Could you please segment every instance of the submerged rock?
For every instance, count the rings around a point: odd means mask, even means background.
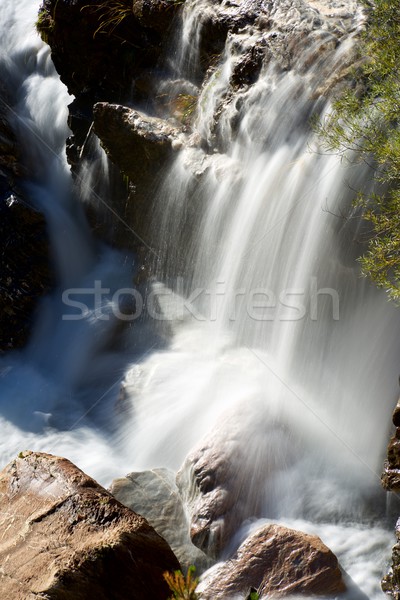
[[[161,468],[148,471],[131,473],[124,478],[120,478],[113,481],[110,491],[120,502],[145,517],[155,530],[168,542],[185,571],[191,565],[196,565],[196,572],[200,573],[210,566],[210,560],[197,548],[190,541],[188,523],[180,494],[175,482],[175,473],[166,468]]]
[[[336,556],[321,542],[320,538],[281,526],[272,524],[265,526],[249,536],[238,549],[234,556],[228,561],[221,563],[207,573],[199,587],[202,600],[227,600],[238,596],[245,597],[253,589],[262,597],[281,597],[293,595],[317,596],[328,596],[344,592],[346,589]]]
[[[0,586],[3,598],[25,599],[29,597],[66,600],[83,600],[87,598],[125,600],[132,597],[136,600],[167,600],[169,593],[163,577],[163,572],[178,569],[179,563],[167,544],[143,518],[122,505],[105,490],[66,459],[40,453],[23,452],[0,473],[0,500],[1,530],[0,559],[1,563]]]
[[[177,476],[177,480],[189,517],[191,538],[194,544],[212,557],[219,557],[226,548],[244,521],[250,518],[261,516],[264,504],[271,492],[268,488],[268,479],[284,465],[289,466],[295,459],[299,449],[298,444],[285,426],[268,419],[256,411],[248,415],[243,408],[226,415],[224,419],[189,455]]]

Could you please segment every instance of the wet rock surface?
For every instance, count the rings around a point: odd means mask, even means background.
[[[23,165],[20,152],[10,122],[10,113],[8,107],[12,102],[5,87],[0,83],[0,253],[1,267],[0,290],[0,352],[23,347],[28,339],[38,300],[50,289],[53,277],[49,254],[49,243],[46,224],[44,216],[32,207],[25,198],[20,186],[21,180],[27,177],[27,171]]]
[[[381,479],[382,485],[388,492],[394,492],[397,496],[400,491],[400,400],[398,400],[392,416],[392,421],[396,429],[394,434],[390,439],[387,450],[387,458],[384,464],[384,468]],[[395,533],[397,541],[392,550],[391,564],[389,572],[382,580],[382,590],[396,600],[400,600],[400,519],[398,519],[395,529]]]
[[[94,107],[94,130],[111,159],[130,180],[128,199],[118,212],[120,219],[116,224],[117,230],[116,235],[120,245],[137,248],[143,240],[152,245],[158,240],[152,238],[150,223],[153,207],[152,201],[159,183],[165,170],[173,159],[177,150],[183,143],[180,138],[182,131],[179,125],[148,115],[122,105],[105,103],[97,103]],[[129,226],[124,228],[124,223]]]
[[[105,2],[91,3],[86,0],[45,0],[39,12],[38,29],[42,37],[51,47],[53,63],[70,93],[76,97],[71,107],[69,124],[75,136],[69,140],[68,153],[70,162],[76,167],[79,160],[79,153],[92,121],[92,107],[96,101],[120,102],[143,97],[140,86],[135,87],[135,79],[155,68],[179,6],[174,0],[137,0],[133,2],[128,0],[117,3]]]
[[[208,96],[221,79],[221,66],[224,48],[231,55],[231,74],[224,91],[215,97],[214,116],[208,132],[195,132],[190,141],[210,155],[226,151],[229,140],[227,129],[235,136],[245,115],[246,95],[264,70],[272,66],[276,73],[296,70],[308,78],[318,71],[318,79],[326,82],[315,94],[326,94],[348,73],[355,56],[345,52],[333,70],[324,63],[325,55],[341,44],[351,30],[357,28],[362,16],[355,2],[346,3],[311,0],[280,0],[272,3],[259,0],[177,2],[173,0],[138,0],[134,2],[123,1],[117,13],[113,3],[101,2],[92,6],[85,0],[45,0],[40,11],[38,26],[41,35],[51,46],[53,59],[62,80],[76,97],[70,108],[70,126],[74,134],[67,144],[68,160],[78,173],[82,159],[82,149],[92,122],[94,103],[136,105],[167,120],[150,126],[154,135],[146,137],[143,133],[155,117],[147,117],[142,111],[135,128],[127,117],[130,108],[95,108],[95,128],[112,160],[129,179],[128,189],[124,193],[122,176],[117,183],[118,199],[115,209],[119,222],[112,225],[115,245],[138,249],[139,241],[132,238],[132,229],[150,246],[154,246],[147,223],[161,166],[168,159],[170,148],[169,135],[159,135],[160,130],[172,128],[167,117],[178,114],[189,133],[197,106],[206,106]],[[188,40],[198,40],[197,72],[186,74],[191,81],[179,84],[172,73],[165,53],[170,50],[172,25],[177,28],[186,10],[191,12],[190,21],[186,23]],[[102,218],[93,219],[93,209],[91,215],[94,230],[109,242],[109,236],[103,234]],[[182,53],[190,54],[193,50],[189,45]],[[179,150],[180,142],[173,147]]]
[[[268,478],[284,464],[289,466],[294,460],[299,447],[289,432],[283,425],[265,422],[261,415],[251,416],[242,409],[224,417],[223,424],[214,429],[189,455],[177,476],[177,483],[188,511],[191,541],[211,557],[219,557],[231,541],[234,534],[245,520],[260,516],[264,505],[268,497]]]
[[[400,518],[396,524],[395,533],[397,541],[392,550],[392,556],[391,565],[389,571],[382,580],[382,590],[395,600],[400,600]]]
[[[46,222],[42,214],[36,211],[20,198],[12,194],[0,201],[0,257],[2,266],[0,296],[0,351],[23,347],[28,339],[34,318],[37,303],[39,298],[48,292],[53,281],[52,272],[50,266],[49,247]]]
[[[252,591],[256,591],[260,597],[276,598],[294,595],[315,596],[329,596],[342,593],[346,588],[336,557],[322,542],[318,537],[277,525],[266,525],[248,537],[230,560],[220,564],[206,574],[199,588],[202,600],[225,600],[238,597],[246,597]]]
[[[77,600],[90,598],[103,599],[167,600],[169,593],[163,577],[164,572],[180,568],[179,564],[168,545],[143,518],[122,505],[100,486],[66,459],[40,453],[23,452],[0,473],[1,530],[0,557],[2,568],[0,574],[0,586],[2,597],[20,600],[32,597],[52,599]]]
[[[190,565],[195,565],[197,575],[210,566],[210,560],[191,543],[189,536],[189,528],[182,500],[175,482],[175,473],[167,469],[160,468],[149,471],[130,473],[126,477],[117,479],[113,481],[110,491],[120,502],[145,517],[155,530],[168,542],[178,559],[185,572]]]

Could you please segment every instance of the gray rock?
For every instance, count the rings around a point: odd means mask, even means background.
[[[175,473],[165,468],[161,468],[148,471],[130,473],[126,477],[114,480],[111,486],[110,491],[119,501],[147,519],[157,532],[168,542],[185,571],[190,565],[195,565],[196,573],[200,573],[210,566],[210,561],[205,554],[193,545],[190,540],[188,523],[180,494],[175,482]]]

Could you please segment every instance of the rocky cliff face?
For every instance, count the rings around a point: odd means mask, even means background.
[[[387,457],[382,475],[382,484],[385,490],[392,492],[397,496],[400,490],[400,400],[399,400],[393,413],[392,421],[396,429],[389,442],[387,450]],[[393,547],[392,551],[391,564],[389,572],[382,580],[382,590],[396,600],[400,600],[400,517],[395,526],[396,543]]]
[[[33,208],[20,186],[21,180],[28,175],[22,163],[20,152],[10,122],[10,111],[8,107],[12,101],[5,87],[0,84],[0,249],[1,271],[0,300],[0,352],[24,346],[28,339],[38,299],[49,290],[52,280],[52,272],[49,255],[49,244],[46,223],[43,215]]]
[[[181,133],[179,144],[172,145],[176,149],[182,145],[197,146],[204,156],[213,160],[226,149],[226,135],[227,125],[234,136],[245,114],[243,108],[246,95],[258,78],[260,72],[272,63],[281,73],[291,69],[303,72],[317,73],[324,84],[317,94],[324,94],[346,76],[354,57],[345,52],[333,72],[324,65],[324,55],[341,44],[344,34],[357,25],[357,10],[354,2],[345,7],[323,1],[287,0],[271,3],[260,0],[237,0],[229,2],[202,0],[192,4],[192,18],[196,26],[189,34],[197,48],[197,60],[191,68],[190,81],[185,80],[185,59],[181,59],[183,72],[179,75],[167,59],[167,47],[172,54],[172,24],[178,31],[182,21],[184,4],[173,0],[141,0],[133,3],[124,0],[117,4],[104,1],[92,6],[84,0],[44,0],[37,26],[42,36],[51,46],[53,59],[62,80],[76,97],[70,108],[70,125],[74,135],[69,144],[69,160],[77,173],[94,116],[95,131],[111,159],[129,180],[127,187],[120,185],[118,194],[114,194],[113,209],[118,215],[112,235],[106,235],[107,240],[120,246],[138,249],[138,240],[128,232],[132,227],[139,236],[153,246],[157,243],[150,231],[151,200],[164,167],[172,161],[171,142],[178,129]],[[214,106],[214,118],[207,136],[192,125],[196,112],[197,98],[206,105],[207,86],[214,86],[223,52],[227,46],[232,57],[232,71],[229,81]],[[96,231],[105,236],[100,217],[90,213]],[[198,166],[188,164],[188,170],[193,169],[193,186],[198,178]],[[191,48],[177,50],[175,41],[175,52],[189,53]],[[130,113],[132,105],[141,109]],[[155,117],[162,118],[164,123],[154,121]]]

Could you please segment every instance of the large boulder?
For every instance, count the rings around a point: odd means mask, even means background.
[[[343,593],[346,589],[336,557],[322,542],[318,537],[277,525],[271,524],[263,527],[248,537],[230,560],[218,565],[206,574],[199,588],[202,600],[228,600],[239,597],[247,598],[251,590],[257,591],[260,597],[281,597],[293,595],[316,596],[328,596]]]
[[[191,565],[195,565],[197,573],[200,573],[210,566],[211,562],[201,551],[192,544],[189,535],[189,528],[182,500],[175,482],[175,473],[169,469],[159,468],[147,471],[130,473],[125,477],[114,480],[111,486],[110,491],[120,502],[145,517],[158,533],[168,542],[185,571]]]
[[[0,560],[0,586],[2,598],[24,600],[30,597],[63,600],[86,600],[91,597],[100,600],[127,600],[133,598],[137,600],[167,600],[169,592],[163,577],[164,572],[179,569],[179,563],[167,544],[143,518],[122,505],[105,490],[66,459],[40,453],[23,452],[0,473],[0,503],[1,525]]]
[[[299,455],[299,445],[286,426],[260,412],[248,412],[245,407],[239,407],[221,418],[218,424],[188,456],[177,475],[177,483],[186,506],[190,524],[190,533],[193,543],[209,555],[215,558],[221,556],[244,521],[248,519],[261,516],[270,491],[268,487],[268,480],[281,469],[293,463]]]

